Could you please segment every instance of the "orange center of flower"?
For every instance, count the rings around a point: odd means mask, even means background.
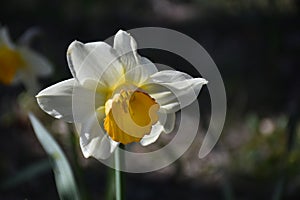
[[[1,46],[0,47],[0,82],[1,82],[5,84],[11,84],[12,80],[13,80],[17,70],[25,66],[25,63],[22,57],[19,52],[15,51],[4,45],[3,45]]]
[[[134,142],[139,142],[143,137],[151,132],[152,125],[158,121],[158,117],[157,112],[160,106],[148,94],[140,91],[126,91],[122,90],[119,94],[114,95],[114,97],[106,102],[105,107],[106,117],[104,121],[104,128],[112,139],[123,144],[126,144]]]

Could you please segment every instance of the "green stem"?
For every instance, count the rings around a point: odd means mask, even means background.
[[[108,175],[107,179],[106,192],[105,199],[108,200],[114,200],[115,194],[115,170],[112,168],[108,168],[108,172],[107,175]]]
[[[122,172],[120,171],[121,167],[122,157],[120,150],[121,152],[121,149],[124,149],[124,145],[120,144],[119,148],[117,148],[114,155],[115,157],[115,188],[116,200],[122,200],[124,195],[123,194],[123,189]]]

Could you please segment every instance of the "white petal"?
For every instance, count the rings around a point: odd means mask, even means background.
[[[127,80],[134,83],[138,85],[138,86],[149,78],[149,76],[150,76],[158,71],[154,64],[151,61],[144,57],[141,57],[137,52],[137,46],[136,42],[132,36],[128,33],[124,31],[120,30],[121,31],[118,31],[114,39],[114,47],[120,55],[120,59],[124,67],[126,80]]]
[[[88,118],[87,118],[85,122],[81,124],[80,137],[80,145],[84,156],[87,158],[91,156],[97,159],[106,159],[112,154],[116,147],[117,147],[118,143],[110,139],[104,131],[102,127],[101,127],[99,123],[100,119],[102,121],[104,117],[104,111],[102,111],[102,116],[98,116],[99,121],[98,121],[96,116],[92,115]]]
[[[172,132],[175,126],[176,114],[174,113],[167,113],[162,109],[160,109],[159,113],[158,111],[159,117],[159,123],[163,126],[164,130],[164,132],[168,134],[168,133]]]
[[[18,45],[25,46],[29,46],[36,37],[41,34],[41,29],[40,29],[37,27],[32,27],[28,29],[21,35],[22,36],[18,39],[17,43]]]
[[[23,83],[28,93],[34,96],[35,95],[36,95],[39,90],[40,92],[40,88],[36,75],[29,70],[31,69],[23,69],[18,71],[15,77],[13,82],[14,84],[19,82],[20,80]]]
[[[72,107],[72,98],[73,88],[75,83],[75,79],[68,79],[70,80],[63,81],[49,87],[41,91],[36,97],[37,97],[37,101],[40,107],[47,113],[51,115],[56,118],[66,120],[64,121],[72,122],[73,120]]]
[[[80,118],[85,118],[89,113],[84,112],[88,106],[98,107],[103,104],[104,104],[105,96],[100,96],[102,95],[96,93],[96,98],[94,92],[87,89],[77,84],[76,79],[70,79],[58,83],[47,88],[43,90],[36,96],[39,106],[46,112],[56,118],[61,119],[68,122],[74,122],[73,110],[72,105],[72,101],[73,95],[76,95],[76,105],[77,113],[80,113],[80,108],[82,111],[82,117]],[[95,106],[90,104],[95,102]],[[94,102],[92,98],[96,99]],[[81,117],[76,117],[79,118]]]
[[[95,157],[94,155],[94,157],[98,159],[105,159],[109,158],[114,151],[118,145],[119,143],[114,141],[107,135],[105,135],[102,139],[101,141],[100,148],[98,151],[99,151],[99,156]]]
[[[140,57],[136,66],[125,72],[125,76],[127,81],[134,83],[138,86],[141,86],[145,81],[149,79],[149,77],[157,72],[159,72],[158,71],[155,65],[148,59],[144,57]]]
[[[138,56],[136,51],[137,47],[136,41],[134,39],[130,34],[124,31],[120,30],[116,33],[116,34],[114,38],[114,49],[116,49],[119,54],[120,56],[121,54],[121,60],[124,65],[124,69],[125,68],[127,72],[138,64]]]
[[[164,129],[162,125],[159,122],[154,125],[153,126],[149,135],[145,135],[141,140],[140,143],[142,146],[146,146],[151,144],[155,142],[159,137],[161,133],[162,133]]]
[[[73,75],[81,84],[87,79],[92,79],[96,81],[102,80],[101,81],[108,86],[112,86],[116,84],[120,79],[123,75],[123,69],[122,65],[118,59],[118,55],[116,51],[112,47],[107,44],[103,42],[96,42],[83,44],[75,40],[69,47],[67,53],[68,64]]]
[[[162,109],[166,110],[166,112],[170,113],[174,113],[180,109],[190,104],[195,101],[203,85],[208,83],[205,79],[201,78],[193,78],[186,73],[170,70],[164,70],[166,71],[161,71],[154,74],[145,82],[147,82],[142,88],[149,94],[158,102]]]
[[[30,71],[35,75],[40,76],[49,76],[53,71],[53,67],[50,63],[45,57],[38,53],[26,47],[19,47],[18,50],[21,54],[23,58],[28,66]]]
[[[9,35],[8,31],[6,27],[1,27],[0,25],[0,45],[5,45],[12,49],[16,48],[15,47],[15,46],[11,40],[10,36]]]
[[[164,110],[161,110],[158,112],[159,116],[159,121],[154,125],[153,126],[149,135],[145,135],[140,141],[141,145],[146,146],[155,142],[159,137],[162,132],[169,133],[172,131],[173,131],[175,124],[175,113],[171,113],[167,114]]]

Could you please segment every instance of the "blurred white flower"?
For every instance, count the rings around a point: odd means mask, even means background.
[[[52,71],[52,67],[46,58],[31,49],[26,45],[19,44],[19,45],[14,44],[11,40],[6,27],[0,27],[0,82],[7,85],[21,81],[25,86],[27,90],[33,92],[38,89],[37,78],[39,76],[46,76],[50,75]]]
[[[202,86],[208,82],[202,78],[193,78],[187,74],[178,71],[168,70],[158,72],[156,66],[148,59],[140,56],[137,52],[137,45],[135,40],[126,32],[121,30],[115,35],[113,47],[103,42],[83,43],[75,41],[69,46],[67,53],[68,64],[74,78],[60,82],[41,91],[37,96],[37,100],[41,108],[50,115],[63,120],[80,124],[80,144],[85,157],[93,156],[98,159],[104,159],[109,157],[119,143],[126,144],[134,142],[140,142],[143,146],[148,145],[156,141],[162,132],[169,133],[173,130],[175,122],[175,112],[192,103],[197,98]],[[89,106],[90,98],[95,98],[91,113],[86,113],[81,115],[75,119],[74,114],[74,110],[84,113]],[[72,101],[76,100],[76,105],[72,105]],[[79,94],[74,98],[74,91]]]

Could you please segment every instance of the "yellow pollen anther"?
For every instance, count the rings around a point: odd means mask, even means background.
[[[106,113],[106,117],[104,121],[104,128],[112,139],[123,144],[126,144],[134,142],[139,142],[143,137],[151,132],[152,125],[158,121],[158,117],[157,112],[159,109],[159,105],[155,101],[155,100],[145,93],[140,91],[129,91],[121,90],[119,94],[117,94],[111,99],[107,101],[105,107]]]
[[[12,80],[13,80],[18,69],[25,67],[25,62],[19,52],[16,51],[4,45],[0,46],[0,82],[4,83],[5,84],[11,84]]]

